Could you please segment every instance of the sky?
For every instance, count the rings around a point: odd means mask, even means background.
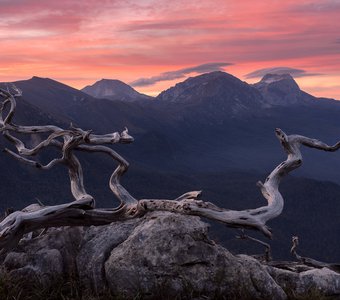
[[[155,96],[161,91],[188,77],[211,71],[222,70],[250,83],[258,82],[265,73],[271,72],[292,74],[302,89],[316,96],[322,96],[340,99],[340,0],[261,0],[198,0],[122,0],[63,0],[53,1],[31,0],[0,0],[0,81],[12,81],[26,79],[36,76],[52,78],[77,88],[81,88],[103,78],[121,80],[131,85],[140,92]]]

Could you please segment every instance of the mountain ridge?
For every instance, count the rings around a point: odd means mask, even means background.
[[[40,109],[41,102],[50,116],[55,116],[53,109],[67,121],[61,126],[67,128],[70,121],[86,130],[93,129],[93,133],[105,133],[123,130],[126,125],[136,141],[131,145],[115,145],[114,149],[130,162],[131,167],[123,182],[124,186],[138,199],[150,197],[167,197],[171,199],[190,190],[204,189],[206,199],[211,199],[227,208],[239,205],[243,208],[254,207],[255,201],[263,202],[263,198],[255,185],[256,181],[263,179],[281,161],[284,154],[275,136],[274,129],[279,126],[288,134],[296,133],[321,140],[329,144],[334,144],[339,137],[340,104],[336,101],[314,101],[309,105],[273,105],[262,107],[263,97],[256,88],[228,75],[217,73],[211,75],[211,83],[203,84],[209,75],[198,78],[199,84],[195,92],[200,91],[209,84],[212,88],[222,83],[228,83],[217,89],[214,97],[204,97],[200,100],[171,102],[163,101],[128,102],[95,98],[52,80],[37,78],[17,86],[23,90],[23,101],[18,100],[18,113],[22,111],[18,124],[30,125],[33,120],[39,124],[54,123],[56,119],[50,119],[47,115],[39,118],[41,111],[27,109],[29,104]],[[340,172],[336,166],[340,164],[340,155],[313,150],[303,149],[304,166],[295,172],[287,184],[283,183],[282,195],[287,201],[287,209],[282,216],[283,227],[273,224],[274,231],[289,240],[293,231],[307,236],[307,231],[303,226],[298,229],[298,223],[293,223],[286,229],[286,220],[292,212],[306,214],[306,206],[314,219],[313,209],[310,205],[313,196],[314,210],[321,210],[316,223],[324,223],[330,212],[336,212],[338,205],[334,204],[334,210],[329,210],[330,204],[325,207],[323,197],[337,196],[340,192],[340,187],[334,184],[340,176]],[[2,173],[0,179],[5,186],[1,192],[5,208],[15,202],[18,208],[33,201],[36,196],[45,204],[66,202],[70,197],[65,196],[65,191],[69,193],[69,183],[66,174],[62,168],[51,171],[51,180],[49,184],[43,173],[38,177],[37,171],[23,166],[7,157],[1,156]],[[111,160],[100,156],[87,156],[80,153],[79,157],[84,167],[85,181],[89,193],[94,195],[99,206],[113,206],[111,193],[107,186],[107,181],[112,172],[114,165]],[[247,101],[256,101],[258,109],[253,111],[249,109],[234,113],[229,109],[228,101],[244,94]],[[335,249],[338,243],[330,233],[318,231],[317,235],[322,245],[329,238],[335,246],[330,248]],[[326,256],[326,251],[318,248],[315,244],[308,246],[313,256],[319,253]],[[335,232],[340,224],[333,217]],[[306,177],[304,185],[296,177]],[[28,177],[35,180],[30,185],[26,183]],[[338,253],[329,253],[326,258],[335,257]],[[321,184],[330,179],[333,184]],[[235,90],[229,94],[229,87]],[[335,203],[332,197],[328,203]],[[196,78],[189,80],[190,85]],[[243,172],[239,176],[234,172]]]
[[[53,85],[59,85],[60,90],[65,89],[72,90],[76,93],[81,92],[80,98],[91,98],[116,100],[130,102],[138,102],[141,100],[159,100],[171,103],[177,103],[185,99],[188,101],[187,95],[192,101],[193,96],[188,94],[186,90],[200,89],[198,90],[204,93],[204,88],[211,92],[218,93],[208,86],[213,85],[218,88],[226,84],[225,88],[233,84],[242,87],[252,87],[259,91],[263,98],[262,103],[264,106],[277,105],[293,105],[297,104],[306,105],[310,104],[312,99],[318,99],[328,101],[339,101],[333,98],[317,97],[313,96],[301,90],[293,77],[289,74],[275,74],[267,73],[258,83],[250,84],[226,72],[220,71],[213,71],[215,72],[206,73],[196,76],[190,77],[159,93],[158,97],[153,97],[140,93],[127,84],[117,79],[102,79],[81,89],[77,89],[53,79],[34,76],[31,79],[8,82],[20,85],[27,84],[33,82],[39,83],[44,86]],[[275,87],[277,89],[275,97],[281,92],[283,98],[290,100],[285,102],[282,99],[273,101],[273,95],[267,95],[274,92]],[[291,93],[283,91],[288,88]],[[289,96],[293,96],[293,100],[288,99]],[[299,101],[299,97],[304,99]]]

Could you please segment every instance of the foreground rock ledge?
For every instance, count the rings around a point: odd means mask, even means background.
[[[320,269],[312,269],[298,273],[261,264],[252,257],[244,255],[234,256],[226,249],[216,244],[207,237],[208,225],[197,217],[161,212],[149,213],[142,218],[104,226],[80,227],[51,229],[35,238],[22,240],[16,250],[7,254],[2,263],[9,273],[17,278],[40,280],[45,285],[52,285],[57,280],[65,280],[76,277],[84,288],[95,294],[99,294],[107,288],[115,295],[128,299],[138,295],[144,298],[167,298],[171,299],[175,297],[203,299],[291,299],[316,295],[337,299],[340,295],[340,275],[326,268]]]

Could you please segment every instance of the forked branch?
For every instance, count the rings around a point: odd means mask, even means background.
[[[30,205],[22,210],[11,213],[0,223],[0,248],[2,252],[16,245],[23,235],[36,229],[59,226],[102,225],[137,217],[142,215],[149,211],[159,210],[190,215],[195,215],[221,222],[230,227],[259,230],[269,238],[273,235],[267,226],[267,222],[281,214],[284,204],[283,198],[278,189],[281,179],[290,172],[300,166],[302,162],[302,158],[300,150],[301,145],[327,151],[337,151],[340,147],[340,142],[331,147],[317,140],[297,135],[287,136],[281,129],[276,129],[276,135],[288,155],[287,159],[277,166],[269,175],[264,183],[257,182],[267,203],[262,207],[238,211],[221,208],[209,202],[198,200],[201,195],[201,191],[194,191],[186,193],[174,200],[162,199],[145,199],[137,200],[121,185],[120,180],[128,168],[128,162],[107,145],[118,143],[130,143],[134,140],[128,133],[127,129],[120,133],[116,132],[103,135],[97,135],[79,128],[72,126],[67,130],[54,125],[36,126],[23,126],[15,124],[12,121],[16,108],[16,100],[22,93],[14,87],[12,91],[0,90],[0,96],[2,100],[0,107],[0,131],[15,147],[18,152],[8,149],[4,149],[7,153],[22,162],[42,170],[50,169],[57,164],[63,164],[68,168],[72,194],[76,198],[73,202],[52,206],[43,206],[39,204]],[[83,181],[83,171],[80,163],[75,154],[79,151],[104,153],[119,164],[111,175],[109,186],[114,195],[120,200],[120,204],[117,208],[101,209],[95,208],[95,202],[92,196],[86,192]],[[62,154],[45,165],[32,158],[42,149],[48,147],[56,147]],[[17,133],[24,134],[48,134],[47,138],[32,148],[28,148],[25,143],[16,136]]]

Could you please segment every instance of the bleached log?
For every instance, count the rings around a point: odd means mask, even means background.
[[[300,150],[301,145],[326,151],[337,151],[340,147],[340,142],[336,143],[333,147],[317,140],[298,135],[292,135],[288,136],[279,128],[275,129],[276,135],[288,156],[286,160],[278,165],[269,175],[263,184],[260,180],[257,184],[259,186],[264,197],[267,201],[267,205],[258,208],[239,211],[231,210],[220,208],[209,202],[198,201],[191,199],[183,199],[179,201],[163,200],[153,200],[147,199],[139,200],[146,210],[165,210],[180,213],[195,215],[222,222],[231,227],[247,228],[259,230],[268,237],[272,236],[270,229],[265,223],[281,214],[284,205],[284,201],[279,189],[279,185],[283,177],[293,170],[299,167],[302,163],[302,156]]]
[[[34,205],[8,215],[0,224],[0,248],[3,252],[16,245],[23,235],[36,229],[59,226],[77,226],[102,225],[125,220],[143,215],[148,211],[157,210],[199,216],[223,223],[230,227],[258,230],[271,239],[272,234],[267,222],[281,214],[284,204],[283,198],[278,189],[281,179],[290,172],[300,166],[302,162],[302,156],[300,150],[301,145],[327,151],[337,151],[340,147],[340,141],[332,147],[317,140],[297,135],[287,136],[281,129],[276,129],[276,135],[287,154],[287,159],[278,165],[269,175],[264,183],[257,182],[268,204],[257,208],[238,211],[221,208],[209,202],[198,200],[201,195],[201,191],[195,191],[186,193],[174,200],[162,199],[135,199],[120,183],[121,178],[128,168],[128,162],[116,152],[102,144],[129,143],[134,140],[128,133],[127,129],[120,133],[113,133],[102,135],[98,135],[73,126],[66,130],[53,125],[39,126],[22,126],[13,124],[12,120],[16,107],[16,98],[21,95],[17,89],[12,93],[0,89],[0,95],[4,99],[0,108],[0,131],[16,148],[18,153],[6,148],[5,151],[20,161],[42,170],[50,169],[57,164],[63,164],[68,168],[71,185],[71,190],[75,200],[69,203],[51,206]],[[97,209],[93,197],[86,192],[83,181],[83,173],[80,163],[75,154],[78,151],[103,153],[111,158],[119,164],[112,174],[108,185],[116,197],[120,200],[120,204],[117,208]],[[61,156],[44,165],[38,161],[31,158],[42,149],[50,146],[55,147],[61,151]],[[12,135],[16,133],[27,134],[48,133],[49,136],[33,148],[29,148],[18,138]],[[6,106],[10,106],[8,114],[4,116]]]

